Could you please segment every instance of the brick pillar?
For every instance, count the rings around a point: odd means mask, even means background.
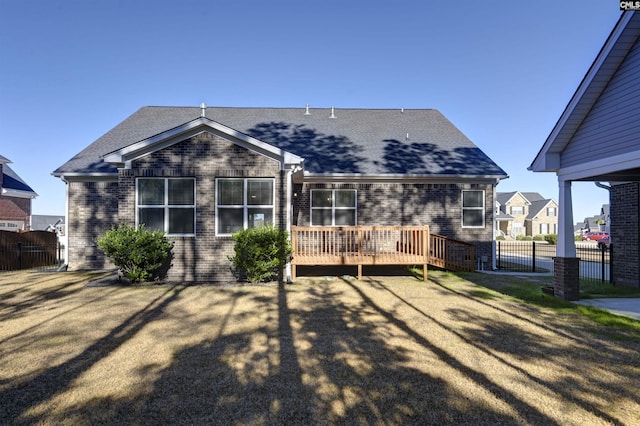
[[[554,276],[553,280],[554,290],[554,296],[563,300],[570,301],[579,300],[579,263],[580,259],[576,257],[569,258],[563,257],[554,257]]]

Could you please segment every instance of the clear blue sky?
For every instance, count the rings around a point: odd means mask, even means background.
[[[139,108],[148,105],[196,106],[205,101],[210,106],[318,107],[401,108],[437,108],[511,176],[498,185],[498,191],[534,191],[558,200],[556,175],[528,172],[528,168],[621,14],[618,2],[611,0],[562,1],[554,0],[519,1],[491,0],[480,2],[414,0],[379,1],[375,0],[208,0],[154,1],[120,0],[0,0],[0,154],[13,161],[12,168],[40,195],[33,203],[33,214],[64,214],[65,185],[50,173]],[[574,183],[574,221],[599,213],[601,205],[608,203],[608,194],[591,183]]]

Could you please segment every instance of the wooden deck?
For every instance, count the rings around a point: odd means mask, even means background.
[[[362,265],[420,265],[423,269],[423,277],[426,282],[428,264],[455,270],[473,270],[473,245],[452,240],[440,236],[430,235],[428,226],[361,226],[339,227],[310,227],[292,226],[291,235],[293,251],[292,260],[292,280],[296,279],[296,265],[358,265],[358,279],[362,279]]]

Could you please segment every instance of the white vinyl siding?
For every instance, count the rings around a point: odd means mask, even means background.
[[[640,120],[636,117],[640,107],[640,62],[640,42],[636,41],[635,45],[631,50],[628,55],[572,138],[572,141],[563,152],[561,162],[563,167],[578,165],[588,162],[640,150],[640,141],[637,136],[640,132]]]

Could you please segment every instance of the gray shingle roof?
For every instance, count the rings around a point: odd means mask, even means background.
[[[5,157],[1,157],[7,161],[2,161],[3,165],[2,170],[3,175],[2,184],[2,188],[7,189],[29,193],[37,195],[33,189],[13,170],[9,166],[6,162],[8,162]]]
[[[453,175],[480,176],[504,179],[507,174],[438,111],[431,109],[335,109],[335,118],[330,118],[331,109],[310,109],[308,116],[303,108],[242,108],[208,107],[205,117],[304,158],[306,171],[313,173],[358,173],[368,175],[401,174],[424,175]],[[181,125],[201,116],[200,107],[143,107],[101,137],[56,170],[53,175],[101,173],[113,173],[117,169],[101,160],[102,156]]]

